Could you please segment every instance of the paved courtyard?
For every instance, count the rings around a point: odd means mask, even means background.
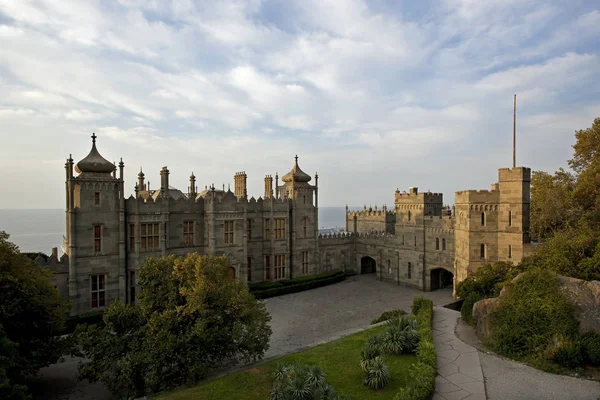
[[[420,295],[431,298],[436,305],[445,304],[452,300],[451,289],[447,289],[425,293],[415,289],[384,282],[377,281],[375,275],[353,276],[340,283],[303,292],[267,299],[265,303],[272,317],[271,326],[273,331],[270,348],[265,357],[273,357],[334,338],[348,332],[368,326],[372,320],[385,311],[401,308],[409,311],[414,297]],[[77,382],[75,376],[78,360],[68,357],[65,362],[41,369],[36,399],[50,399],[73,400],[85,399],[106,400],[115,399],[101,383]]]

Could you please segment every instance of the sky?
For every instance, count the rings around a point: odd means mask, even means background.
[[[192,170],[200,190],[206,185],[227,186],[237,171],[247,171],[249,196],[263,196],[263,176],[288,173],[297,153],[300,167],[310,175],[319,174],[319,206],[393,205],[394,190],[416,186],[421,191],[443,192],[445,204],[452,204],[456,190],[487,189],[497,180],[497,169],[512,166],[513,94],[517,94],[517,165],[551,172],[564,165],[571,156],[575,130],[588,128],[600,113],[600,5],[597,1],[477,0],[416,1],[304,0],[195,1],[187,0],[0,0],[0,166],[2,170],[0,208],[64,208],[65,159],[71,154],[76,162],[89,154],[92,133],[96,132],[99,152],[110,161],[124,160],[127,196],[132,193],[141,166],[152,188],[158,188],[160,168],[169,167],[171,185],[186,192]]]

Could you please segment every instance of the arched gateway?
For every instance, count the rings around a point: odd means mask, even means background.
[[[361,258],[361,274],[365,274],[374,273],[376,272],[376,260],[369,256],[365,256]]]
[[[431,270],[430,275],[430,290],[434,290],[441,289],[447,287],[452,287],[453,284],[454,274],[451,272],[442,268],[439,268]]]

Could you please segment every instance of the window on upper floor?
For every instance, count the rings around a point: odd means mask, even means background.
[[[141,249],[157,249],[160,247],[159,232],[159,223],[142,223],[140,226],[140,232],[141,246],[140,244]]]
[[[409,209],[408,214],[408,221],[411,221],[411,216],[412,218],[411,212]]]
[[[510,244],[508,247],[508,258],[511,259],[512,257],[512,247]]]
[[[183,238],[184,246],[194,246],[194,221],[184,221],[183,224]]]
[[[308,217],[304,217],[303,220],[303,237],[305,238],[307,237],[308,225]]]
[[[436,238],[436,242],[435,246],[436,250],[439,250],[440,248],[440,242],[439,238]]]
[[[410,262],[409,261],[407,271],[407,275],[408,279],[411,279],[412,271],[412,266]]]
[[[251,257],[247,257],[247,281],[250,282],[251,282],[252,270],[252,259]]]
[[[98,225],[93,225],[94,243],[94,252],[97,253],[101,253],[102,251],[102,225],[96,224]]]
[[[269,218],[265,218],[264,220],[265,236],[265,240],[267,240],[271,239],[271,232],[270,230],[271,222]]]
[[[417,244],[417,238],[415,235],[414,240],[414,245],[416,248]]]
[[[442,250],[446,250],[446,239],[444,238],[442,238]]]
[[[224,221],[224,243],[227,244],[233,244],[234,242],[234,221],[229,220],[231,221]]]
[[[91,308],[98,308],[105,307],[105,303],[106,285],[106,275],[103,274],[99,275],[90,275],[91,295]]]
[[[276,239],[280,239],[285,238],[285,218],[277,218],[274,220],[275,224],[275,228],[274,226],[275,232],[275,237]]]
[[[131,251],[135,251],[135,224],[129,224],[129,248]]]
[[[486,248],[485,244],[480,244],[480,257],[483,261],[486,257]]]
[[[402,235],[402,245],[405,245],[405,235]]]
[[[251,240],[252,236],[252,221],[251,219],[247,219],[247,240]]]
[[[508,225],[509,227],[512,226],[512,213],[510,210],[508,213]]]
[[[481,226],[485,226],[486,224],[486,217],[485,212],[482,212],[481,215]]]
[[[95,206],[100,206],[100,192],[95,192],[94,195],[94,202]]]
[[[391,260],[388,259],[387,262],[388,270],[388,274],[391,275],[392,273]]]

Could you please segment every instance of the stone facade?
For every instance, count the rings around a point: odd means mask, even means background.
[[[225,255],[233,265],[231,275],[246,282],[287,279],[337,269],[362,273],[375,273],[379,279],[430,291],[458,282],[484,263],[500,260],[519,262],[529,251],[529,192],[530,170],[526,168],[499,169],[499,180],[490,191],[462,191],[456,193],[455,207],[444,207],[442,193],[420,192],[414,187],[407,192],[396,191],[394,209],[368,209],[346,212],[346,233],[330,235],[318,235],[318,174],[314,178],[315,185],[308,184],[312,179],[299,168],[297,156],[291,171],[282,177],[281,186],[278,175],[264,177],[264,195],[256,199],[247,195],[245,171],[234,174],[234,191],[209,187],[198,193],[194,173],[190,177],[190,185],[185,193],[168,185],[170,172],[165,166],[160,172],[160,188],[151,190],[142,171],[138,174],[134,196],[125,197],[123,160],[117,166],[103,158],[97,151],[94,134],[91,153],[75,165],[70,156],[66,164],[66,218],[65,253],[59,260],[55,251],[47,260],[39,258],[38,262],[54,270],[54,284],[72,301],[72,315],[101,310],[117,299],[127,303],[135,301],[139,268],[145,258],[171,254],[184,255],[190,252],[211,255]]]

